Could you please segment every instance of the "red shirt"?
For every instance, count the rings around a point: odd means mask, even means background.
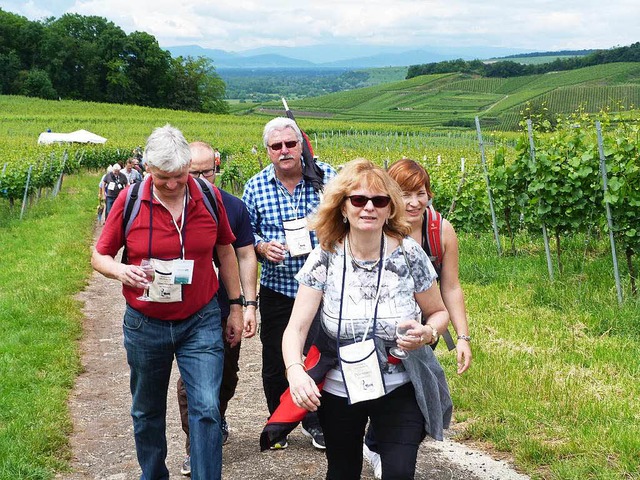
[[[128,304],[146,316],[164,320],[182,320],[197,312],[211,300],[218,289],[219,283],[213,267],[213,249],[216,244],[225,245],[231,244],[235,239],[230,227],[219,190],[214,188],[218,203],[218,223],[217,226],[206,207],[201,193],[193,179],[189,177],[188,182],[190,198],[187,204],[186,221],[183,228],[185,259],[194,260],[194,271],[191,285],[182,285],[182,301],[170,303],[146,302],[136,300],[143,290],[123,285],[123,294]],[[157,200],[153,199],[152,257],[165,260],[180,258],[181,254],[180,236],[169,211],[162,206]],[[149,256],[149,241],[151,182],[146,182],[140,192],[140,210],[133,222],[126,240],[129,264],[139,265],[141,259]],[[114,257],[124,244],[123,211],[126,194],[122,193],[116,200],[111,210],[96,247],[98,253]],[[181,219],[177,219],[177,224],[181,225]]]

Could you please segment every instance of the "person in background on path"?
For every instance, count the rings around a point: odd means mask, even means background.
[[[105,210],[105,222],[107,218],[116,199],[124,188],[128,185],[128,181],[125,175],[121,172],[121,168],[120,164],[116,163],[112,166],[112,171],[105,176],[104,183],[104,187],[106,203]]]
[[[99,183],[98,192],[98,199],[99,201],[97,211],[97,221],[99,225],[103,225],[106,218],[105,210],[106,204],[105,198],[106,194],[105,189],[106,185],[105,181],[108,174],[111,173],[113,166],[109,165],[106,173],[102,177]]]
[[[430,178],[427,171],[414,160],[403,158],[390,166],[388,173],[399,185],[403,192],[403,198],[408,220],[411,226],[411,237],[419,243],[428,255],[432,257],[434,266],[439,277],[440,292],[457,335],[457,373],[462,374],[470,367],[472,358],[469,331],[463,293],[458,276],[459,266],[458,240],[454,229],[450,222],[443,218],[439,226],[442,252],[439,256],[429,248],[428,213],[430,209],[434,219],[436,212],[431,203],[434,196],[430,186]],[[363,448],[365,457],[373,468],[375,478],[381,478],[381,464],[373,431],[369,427]]]
[[[134,167],[134,160],[132,156],[126,160],[125,168],[122,171],[126,178],[129,185],[143,181],[142,175]]]
[[[375,426],[384,479],[414,479],[418,448],[426,433],[424,411],[438,411],[441,401],[432,369],[416,378],[409,369],[411,358],[421,355],[431,360],[443,379],[444,374],[431,349],[425,346],[436,342],[440,333],[445,331],[449,318],[436,284],[437,274],[420,245],[406,235],[410,232],[399,187],[384,170],[365,159],[358,159],[348,163],[326,187],[323,200],[313,221],[320,243],[313,251],[296,277],[300,284],[289,323],[284,333],[282,344],[291,397],[296,406],[318,412],[325,438],[328,467],[326,479],[354,480],[361,478],[363,452],[362,444],[368,420]],[[305,370],[302,360],[303,346],[309,329],[321,305],[321,328],[329,344],[337,348],[337,365],[326,374],[322,392]],[[416,392],[424,393],[427,408],[423,409]],[[424,325],[420,321],[421,314],[427,319]],[[399,358],[401,353],[408,359],[403,362]],[[401,336],[399,328],[407,329]],[[448,408],[442,403],[442,413]]]
[[[146,142],[145,155],[150,176],[141,183],[139,209],[125,237],[123,218],[126,195],[118,197],[92,255],[92,267],[105,276],[122,282],[126,306],[123,323],[124,343],[130,368],[131,407],[137,456],[142,472],[141,478],[151,480],[168,479],[166,429],[167,394],[174,356],[185,385],[189,402],[192,479],[197,480],[221,480],[222,458],[222,438],[219,398],[224,356],[223,333],[217,296],[219,282],[214,268],[212,256],[215,248],[220,262],[219,274],[231,299],[241,295],[237,259],[231,244],[235,240],[219,192],[214,191],[217,202],[217,220],[207,208],[203,191],[190,175],[191,151],[181,131],[167,125],[153,131]],[[242,305],[231,305],[225,335],[233,347],[240,341],[243,330]],[[154,278],[150,283],[140,265],[143,259],[150,259],[154,269]],[[114,257],[126,243],[128,264],[116,261]],[[143,300],[141,294],[146,291],[151,300]]]
[[[242,199],[248,209],[253,229],[255,250],[262,265],[260,278],[259,305],[261,321],[260,337],[262,344],[262,372],[263,386],[270,415],[278,408],[281,396],[287,388],[287,383],[282,355],[282,336],[289,320],[298,288],[294,277],[317,242],[316,233],[306,228],[306,217],[317,209],[320,202],[320,194],[303,175],[302,145],[303,139],[302,134],[295,121],[282,117],[276,117],[266,124],[263,133],[263,142],[271,163],[247,182]],[[314,447],[324,450],[324,438],[315,412],[310,412],[302,422],[302,432],[311,438]],[[324,173],[324,184],[337,174],[329,164],[317,162]],[[274,443],[272,449],[285,449],[288,445],[286,437]]]
[[[257,261],[253,246],[253,233],[247,209],[240,199],[219,188],[231,229],[236,239],[232,244],[238,259],[240,278],[243,294],[238,298],[229,299],[223,281],[218,291],[218,302],[220,306],[223,329],[225,328],[230,309],[230,304],[239,304],[245,306],[243,338],[252,338],[256,332],[256,315]],[[228,404],[235,393],[238,382],[240,347],[240,341],[233,347],[225,340],[224,345],[224,364],[220,394],[220,409],[223,446],[227,442],[229,435],[229,427],[225,417]],[[215,180],[214,157],[211,146],[203,142],[191,142],[190,147],[192,163],[189,172],[195,178],[201,177],[213,184]],[[186,456],[182,465],[181,474],[190,475],[190,453],[188,400],[182,377],[177,381],[177,392],[182,428],[186,435]],[[218,261],[214,253],[214,260],[217,265]]]
[[[214,148],[214,164],[216,173],[220,173],[221,163],[221,155],[217,148]]]

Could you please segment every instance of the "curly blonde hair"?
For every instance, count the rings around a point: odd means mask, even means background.
[[[333,253],[336,245],[345,237],[349,230],[349,224],[343,222],[343,205],[350,193],[359,188],[369,189],[386,193],[390,198],[390,215],[387,222],[382,229],[387,235],[401,239],[410,234],[410,226],[405,216],[405,208],[402,196],[402,192],[397,183],[384,170],[367,159],[357,158],[347,163],[342,169],[339,174],[326,185],[323,198],[318,210],[310,222],[310,227],[315,230],[322,248]]]

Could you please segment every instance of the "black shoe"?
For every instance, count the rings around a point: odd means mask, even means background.
[[[228,424],[226,420],[223,416],[221,424],[222,436],[222,444],[224,445],[228,442],[229,436],[229,429]]]
[[[320,427],[311,427],[307,430],[303,425],[301,429],[304,435],[311,438],[313,447],[322,450],[326,449],[324,435]]]

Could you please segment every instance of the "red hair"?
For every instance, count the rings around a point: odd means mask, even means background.
[[[397,182],[402,190],[408,192],[419,190],[424,187],[430,200],[434,196],[430,187],[430,178],[428,172],[417,162],[413,160],[404,158],[392,164],[388,171],[389,175]]]

